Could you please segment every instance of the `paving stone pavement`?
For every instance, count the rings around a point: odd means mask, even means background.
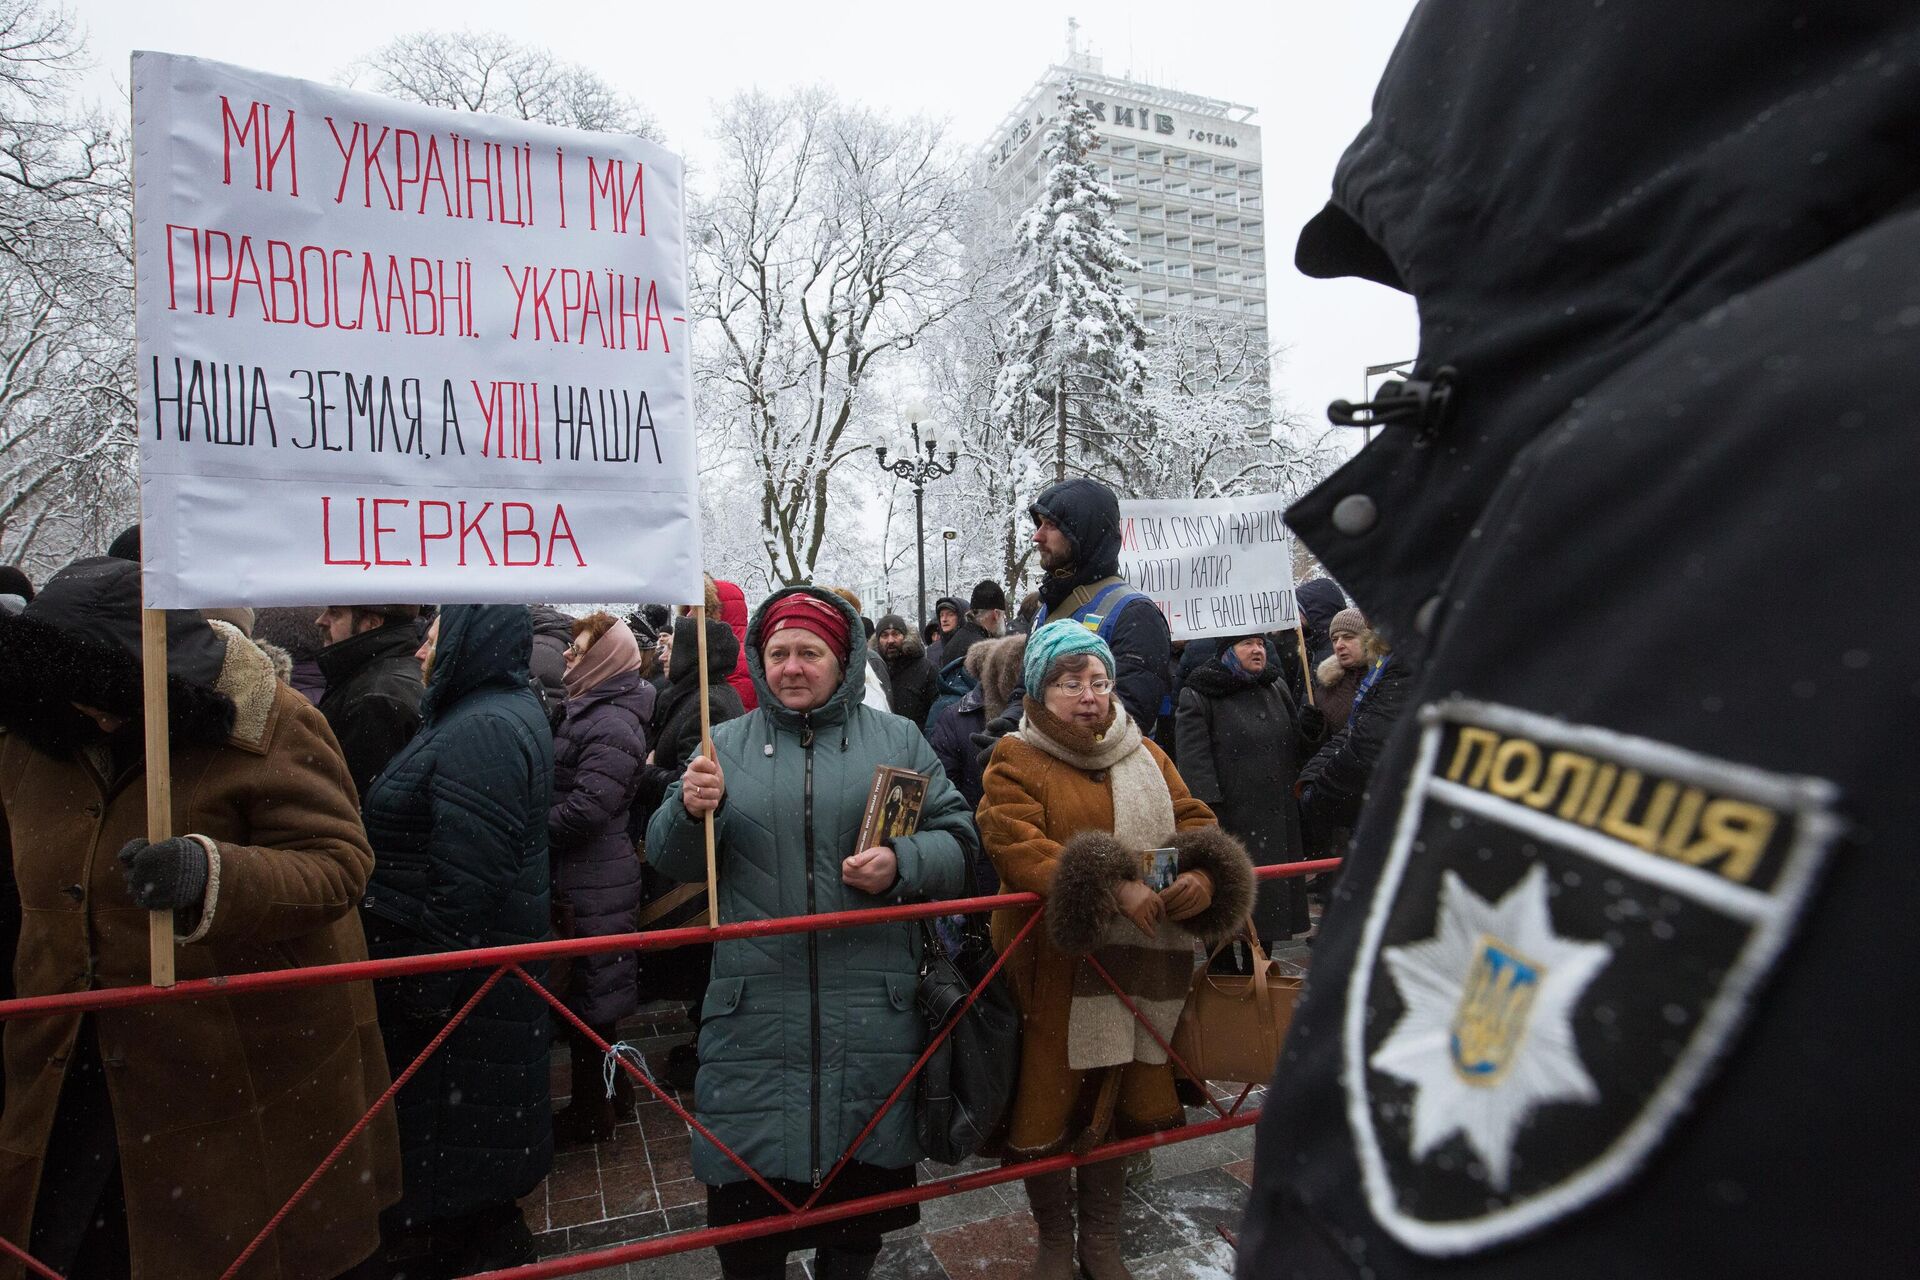
[[[560,1149],[547,1182],[521,1202],[543,1257],[575,1254],[705,1226],[705,1187],[691,1176],[689,1131],[665,1104],[644,1092],[607,1143]],[[1155,1150],[1151,1182],[1134,1189],[1122,1246],[1137,1280],[1231,1280],[1233,1250],[1220,1230],[1235,1231],[1252,1177],[1252,1129],[1246,1128]],[[924,1203],[919,1226],[889,1235],[875,1269],[874,1280],[1021,1280],[1031,1260],[1036,1238],[1021,1185],[1009,1183]],[[691,1038],[682,1007],[658,1003],[621,1025],[622,1037],[662,1068],[667,1050]],[[715,1280],[721,1274],[716,1253],[704,1249],[584,1273],[602,1280]],[[565,1102],[569,1086],[564,1047],[559,1047],[552,1066],[555,1109]],[[1300,943],[1275,956],[1290,971],[1304,971],[1308,948]],[[810,1263],[799,1257],[789,1263],[786,1280],[811,1280]],[[954,1168],[923,1163],[922,1181],[952,1175]],[[975,1159],[959,1170],[993,1167],[993,1162]],[[1263,1090],[1255,1090],[1245,1106],[1258,1108]],[[1210,1119],[1212,1113],[1192,1108],[1190,1120]],[[674,1095],[691,1111],[691,1096]]]

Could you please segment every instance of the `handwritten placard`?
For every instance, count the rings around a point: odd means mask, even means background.
[[[1297,616],[1292,577],[1292,538],[1282,519],[1289,500],[1278,494],[1229,498],[1182,500],[1121,500],[1122,545],[1120,572],[1134,588],[1149,596],[1165,614],[1174,640],[1292,628]]]
[[[150,607],[342,603],[698,600],[701,589],[681,159],[646,141],[419,106],[194,58],[143,52],[133,55],[138,369],[146,597]]]

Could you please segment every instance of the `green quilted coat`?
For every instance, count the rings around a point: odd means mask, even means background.
[[[861,705],[866,668],[863,628],[844,601],[815,587],[794,587],[777,593],[756,612],[747,633],[749,668],[761,701],[758,710],[713,729],[715,748],[726,778],[727,799],[715,818],[721,923],[849,910],[958,895],[978,842],[971,815],[914,723]],[[761,1174],[804,1182],[821,1180],[862,1130],[926,1045],[914,1000],[921,947],[917,922],[720,943],[703,1006],[695,1109],[703,1124]],[[841,686],[824,706],[805,714],[784,709],[768,687],[761,661],[760,629],[767,604],[797,591],[829,602],[849,617],[853,648]],[[840,862],[852,853],[871,781],[880,765],[904,766],[932,777],[917,834],[896,842],[900,882],[883,898],[852,889],[840,880]],[[702,830],[684,811],[676,782],[648,826],[648,862],[670,877],[695,882],[706,876]],[[918,1161],[910,1090],[862,1145],[856,1158],[888,1169]],[[746,1174],[697,1134],[691,1159],[696,1175],[711,1186],[745,1180]]]

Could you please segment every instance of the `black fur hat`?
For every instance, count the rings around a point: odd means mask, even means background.
[[[0,723],[45,752],[62,752],[98,738],[93,723],[73,707],[76,702],[138,723],[143,714],[140,565],[110,556],[79,560],[56,573],[20,616],[0,617]],[[196,612],[176,610],[167,612],[169,723],[173,741],[201,743],[223,741],[232,732],[235,704],[215,688],[225,661],[225,640]]]

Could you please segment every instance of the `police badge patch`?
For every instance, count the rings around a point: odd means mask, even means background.
[[[1434,1255],[1463,1254],[1515,1237],[1587,1204],[1631,1175],[1682,1109],[1740,1023],[1747,1001],[1780,952],[1839,828],[1831,783],[1764,773],[1661,744],[1493,705],[1453,701],[1422,709],[1419,754],[1367,923],[1344,1016],[1346,1093],[1369,1205],[1382,1226],[1408,1247]]]

